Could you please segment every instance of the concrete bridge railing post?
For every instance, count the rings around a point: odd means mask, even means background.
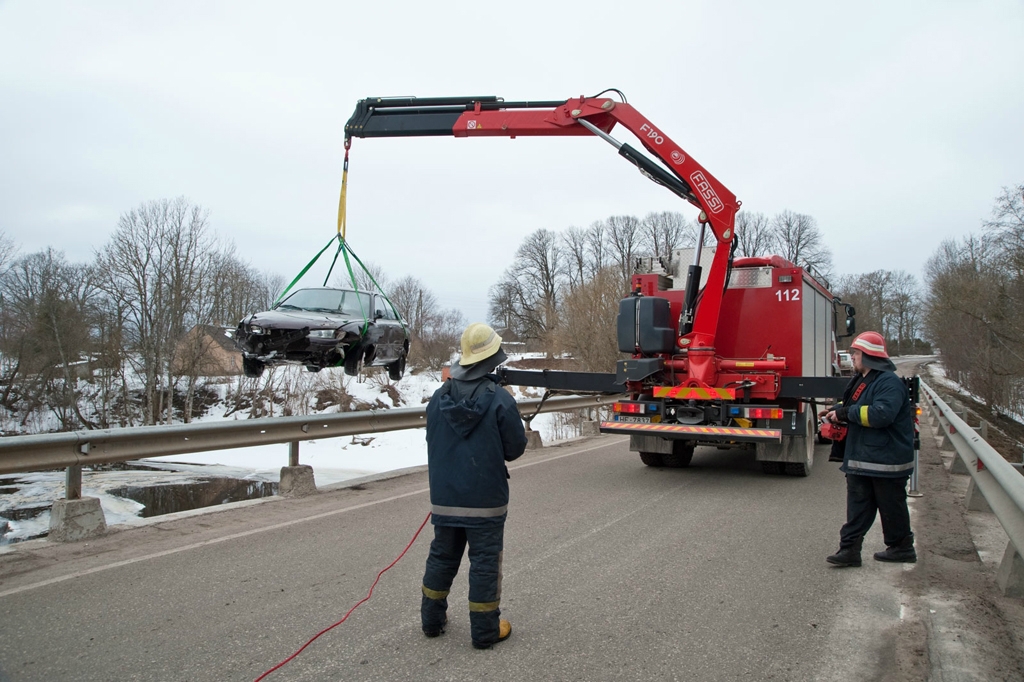
[[[279,491],[281,495],[296,497],[311,495],[317,492],[313,468],[308,465],[300,465],[299,460],[299,441],[291,441],[289,445],[289,464],[281,469],[280,476]]]
[[[82,465],[73,465],[66,468],[65,481],[65,499],[55,501],[50,511],[50,527],[48,539],[57,542],[73,542],[103,535],[107,529],[105,518],[99,498],[91,497],[82,497]]]

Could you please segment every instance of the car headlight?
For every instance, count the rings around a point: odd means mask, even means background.
[[[263,328],[257,325],[250,325],[250,333],[255,334],[263,334],[264,331]]]
[[[335,337],[335,330],[331,329],[326,330],[313,330],[309,332],[309,337],[315,338],[319,338],[332,339]]]

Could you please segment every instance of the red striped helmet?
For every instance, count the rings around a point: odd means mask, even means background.
[[[850,348],[861,350],[864,354],[877,357],[889,359],[886,349],[885,341],[880,333],[872,331],[865,331],[858,335],[851,344]]]

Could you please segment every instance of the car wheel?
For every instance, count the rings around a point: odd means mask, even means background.
[[[362,349],[356,349],[349,353],[344,362],[344,370],[347,375],[352,376],[357,376],[362,373],[364,355]]]
[[[396,361],[390,363],[387,367],[389,378],[393,381],[398,381],[403,377],[406,366],[406,354],[403,352]]]
[[[321,371],[322,367],[315,365],[306,365],[306,369],[310,372],[316,373],[317,372]]]
[[[247,358],[243,356],[242,364],[244,377],[257,378],[261,376],[265,367],[265,363],[255,358]]]

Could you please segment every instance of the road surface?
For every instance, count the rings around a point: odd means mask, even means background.
[[[1019,672],[1020,646],[1005,629],[1009,606],[994,592],[963,525],[962,515],[938,488],[948,473],[923,461],[939,458],[933,442],[922,453],[922,489],[932,485],[936,492],[912,503],[921,560],[916,566],[873,562],[869,553],[884,548],[877,523],[867,538],[863,569],[835,569],[823,559],[836,550],[845,508],[844,478],[821,445],[809,478],[765,475],[751,453],[699,448],[689,470],[644,467],[623,437],[604,436],[529,453],[511,466],[512,499],[507,527],[502,611],[513,622],[513,638],[489,651],[476,651],[469,644],[465,567],[451,591],[449,632],[437,639],[423,638],[419,628],[419,589],[430,533],[429,524],[404,559],[382,578],[372,599],[268,680],[914,680],[945,671],[944,679],[1003,679],[992,674]],[[364,597],[376,574],[403,550],[428,511],[426,472],[420,472],[300,499],[274,499],[130,529],[74,546],[34,541],[0,554],[0,680],[251,680],[289,655]],[[984,633],[970,634],[965,615],[990,620]]]

